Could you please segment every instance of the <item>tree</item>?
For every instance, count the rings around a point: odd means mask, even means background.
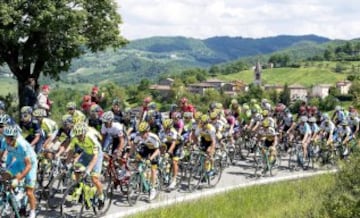
[[[291,101],[290,94],[290,89],[288,87],[287,82],[284,86],[284,88],[282,92],[280,94],[279,99],[280,103],[283,103],[285,105],[290,105]]]
[[[120,35],[119,25],[122,23],[121,16],[115,11],[117,10],[116,3],[112,0],[92,1],[94,0],[60,0],[36,1],[20,0],[14,1],[6,0],[1,2],[0,7],[0,65],[6,63],[18,81],[18,93],[21,106],[23,101],[23,88],[28,78],[33,77],[37,81],[41,74],[48,76],[54,79],[58,79],[60,73],[68,70],[71,65],[72,59],[80,56],[88,51],[95,52],[104,50],[110,46],[116,48],[124,45],[128,42]]]

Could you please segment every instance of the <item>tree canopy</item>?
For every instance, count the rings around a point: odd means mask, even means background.
[[[21,95],[21,88],[27,79],[32,77],[37,80],[42,73],[46,76],[57,79],[60,73],[69,69],[72,59],[78,57],[88,51],[95,52],[103,50],[110,46],[116,48],[124,45],[128,42],[120,34],[119,26],[122,22],[120,14],[117,13],[117,6],[114,0],[102,0],[98,1],[90,0],[45,0],[39,1],[17,0],[3,0],[0,5],[0,65],[6,63],[9,67],[11,71],[17,78],[19,95]]]

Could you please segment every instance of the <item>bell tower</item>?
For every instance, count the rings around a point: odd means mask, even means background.
[[[255,66],[254,73],[254,82],[252,82],[256,85],[260,85],[259,86],[261,85],[262,75],[261,76],[262,71],[261,73],[262,68],[259,61],[258,61]]]

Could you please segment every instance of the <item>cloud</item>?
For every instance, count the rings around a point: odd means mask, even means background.
[[[119,5],[119,12],[122,16],[124,23],[121,28],[124,36],[130,39],[143,38],[153,36],[184,36],[198,38],[205,38],[222,35],[252,37],[256,38],[284,34],[296,35],[307,34],[315,34],[333,38],[348,39],[360,37],[360,14],[357,10],[360,6],[360,1],[356,0],[347,0],[346,3],[336,0],[304,0],[300,1],[288,0],[244,0],[240,1],[236,0],[124,0],[117,0]]]

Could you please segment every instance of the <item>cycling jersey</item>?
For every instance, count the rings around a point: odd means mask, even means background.
[[[35,137],[35,135],[40,134],[42,133],[39,121],[32,118],[30,121],[31,122],[20,122],[20,126],[22,130],[22,134],[25,139],[30,143]]]
[[[90,132],[87,132],[83,141],[81,141],[77,138],[79,137],[73,137],[71,140],[69,145],[71,150],[73,150],[75,149],[75,145],[79,145],[77,146],[85,153],[89,155],[99,154],[97,153],[101,152],[101,147],[100,143],[96,137],[95,135]]]
[[[174,141],[176,141],[176,144],[178,144],[182,141],[182,137],[179,134],[175,128],[171,128],[170,130],[162,130],[159,135],[161,137],[159,137],[162,142],[167,144],[171,144]]]
[[[208,142],[209,142],[213,141],[216,137],[216,131],[215,127],[211,124],[207,124],[205,125],[201,127],[200,126],[200,130],[198,134],[199,134],[201,138]]]
[[[308,123],[302,123],[304,124],[300,124],[299,127],[299,131],[301,135],[310,134],[311,134],[311,129]]]
[[[156,134],[149,132],[148,135],[149,136],[145,138],[147,139],[143,139],[140,134],[137,134],[137,135],[134,140],[134,144],[142,144],[146,146],[147,148],[152,149],[156,149],[160,147],[160,140],[158,136]]]
[[[105,124],[103,122],[101,129],[101,134],[105,135],[109,135],[114,138],[116,138],[124,136],[124,128],[123,124],[121,124],[117,122],[112,122],[111,127],[107,128]]]
[[[329,133],[334,131],[335,129],[335,125],[332,121],[328,121],[327,124],[325,121],[321,123],[320,128],[326,132]]]
[[[7,156],[6,165],[10,174],[14,176],[22,172],[25,168],[25,158],[29,158],[31,164],[31,168],[25,177],[25,186],[34,188],[36,183],[37,165],[37,156],[31,146],[26,140],[21,137],[17,137],[15,144],[15,146],[11,146],[7,144],[4,137],[2,141],[1,151],[8,151]]]
[[[316,132],[317,134],[320,130],[319,126],[315,123],[312,123],[310,126],[311,130],[311,132],[316,134]]]
[[[75,110],[72,116],[74,123],[78,123],[83,122],[86,120],[86,116],[79,110]]]
[[[336,132],[338,137],[339,137],[339,139],[343,140],[346,138],[344,137],[351,136],[352,134],[352,132],[349,126],[341,126],[339,127],[338,127]]]
[[[43,118],[41,122],[41,127],[44,132],[45,136],[45,138],[51,137],[51,135],[53,139],[55,137],[58,130],[58,126],[57,126],[56,122],[48,118]]]

